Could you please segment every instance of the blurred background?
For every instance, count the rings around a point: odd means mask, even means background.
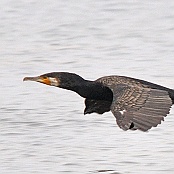
[[[0,88],[0,174],[17,173],[36,173],[41,174],[48,173],[52,174],[57,173],[88,174],[92,173],[127,174],[164,173],[173,174],[174,141],[173,137],[174,111],[172,107],[171,113],[162,124],[146,133],[138,132],[123,132],[115,123],[115,119],[110,112],[101,115],[94,114],[83,116],[84,105],[84,99],[72,92],[36,83],[23,83],[22,79],[26,76],[34,76],[53,71],[66,71],[76,73],[89,80],[93,80],[106,75],[124,75],[149,81],[174,89],[174,0],[149,0],[145,1],[131,0],[98,0],[94,1],[90,0],[77,1],[63,0],[44,0],[40,1],[32,0],[0,0],[0,8],[0,79],[1,83]]]

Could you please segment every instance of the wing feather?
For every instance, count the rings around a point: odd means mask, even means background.
[[[165,116],[169,113],[172,102],[169,96],[168,92],[161,90],[147,88],[137,87],[139,86],[134,87],[126,85],[117,85],[116,87],[112,88],[114,96],[115,97],[111,106],[111,110],[115,117],[116,117],[117,125],[124,130],[132,129],[134,130],[138,129],[142,131],[146,131],[153,127],[155,127],[163,121]],[[117,91],[119,91],[119,95],[118,93]]]

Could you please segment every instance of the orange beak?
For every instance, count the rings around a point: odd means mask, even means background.
[[[48,77],[45,77],[39,76],[37,77],[26,77],[22,80],[25,81],[34,81],[46,84],[47,85],[51,85],[51,82]]]

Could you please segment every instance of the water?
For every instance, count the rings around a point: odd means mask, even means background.
[[[74,72],[88,79],[93,80],[102,76],[116,74],[129,76],[151,81],[174,89],[173,69],[174,65],[174,0],[146,1],[126,0],[116,1],[112,0],[104,1],[62,1],[58,0],[42,1],[30,0],[26,1],[16,0],[1,0],[0,4],[1,8],[0,15],[0,67],[1,71],[0,76],[1,82],[0,89],[0,172],[4,174],[19,173],[17,174],[30,173],[42,174],[47,173],[52,174],[56,173],[87,174],[95,173],[110,174],[143,174],[148,173],[153,174],[174,173],[174,141],[173,137],[174,111],[172,107],[171,113],[162,124],[146,133],[139,132],[123,131],[115,124],[115,119],[110,112],[102,115],[94,114],[83,116],[84,100],[73,92],[60,89],[36,83],[22,82],[23,77],[38,75],[53,71],[65,71]]]

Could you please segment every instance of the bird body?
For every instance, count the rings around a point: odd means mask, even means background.
[[[102,77],[94,81],[90,81],[84,79],[78,75],[72,73],[64,72],[52,72],[54,73],[49,73],[36,77],[25,77],[24,81],[30,80],[40,82],[49,85],[59,87],[64,89],[71,90],[77,93],[85,99],[85,103],[86,107],[83,114],[89,114],[95,112],[99,114],[103,114],[105,112],[111,111],[115,117],[117,123],[121,129],[126,130],[130,129],[133,130],[137,130],[146,131],[153,127],[156,127],[164,118],[169,112],[171,107],[174,102],[174,90],[152,83],[145,81],[128,77],[122,76],[108,76]]]

